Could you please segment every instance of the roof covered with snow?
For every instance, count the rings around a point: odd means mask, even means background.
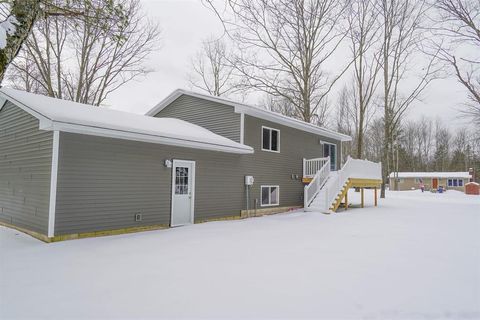
[[[398,177],[401,178],[471,178],[471,175],[467,172],[398,172]],[[390,178],[394,178],[396,175],[395,171],[390,174]]]
[[[235,112],[242,113],[255,117],[263,119],[311,133],[341,141],[349,141],[353,140],[350,136],[322,127],[286,116],[279,113],[254,106],[241,103],[228,99],[223,98],[181,89],[177,89],[145,114],[153,117],[159,112],[175,100],[182,95],[186,95],[227,105],[235,108]]]
[[[34,116],[40,120],[40,129],[47,130],[57,130],[61,131],[139,141],[208,150],[243,154],[254,153],[252,148],[216,134],[202,127],[181,120],[169,118],[158,118],[88,105],[7,88],[0,88],[0,95]]]

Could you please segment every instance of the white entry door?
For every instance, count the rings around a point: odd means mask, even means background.
[[[194,204],[195,172],[195,161],[177,160],[173,160],[172,173],[172,194],[171,217],[171,226],[179,226],[193,223],[194,219]]]

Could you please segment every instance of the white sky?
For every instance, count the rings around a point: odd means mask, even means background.
[[[222,25],[211,11],[202,5],[200,0],[142,0],[143,7],[149,17],[160,24],[162,32],[161,48],[150,56],[148,63],[155,71],[151,73],[146,77],[127,84],[111,95],[107,101],[107,105],[117,109],[138,113],[144,113],[165,97],[172,91],[178,88],[189,88],[187,77],[191,57],[199,48],[202,40],[213,34],[218,35],[222,33]],[[458,119],[458,110],[466,97],[465,92],[455,79],[447,79],[434,81],[429,88],[423,95],[422,101],[414,104],[409,112],[409,117],[416,118],[425,115],[432,118],[440,118],[447,124],[460,124],[464,121]],[[329,99],[332,103],[337,97],[333,95]]]

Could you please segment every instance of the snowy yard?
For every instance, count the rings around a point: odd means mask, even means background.
[[[380,201],[378,208],[372,208],[373,196],[366,191],[366,209],[353,209],[333,215],[298,212],[236,221],[214,222],[166,230],[46,244],[16,231],[0,227],[0,319],[33,318],[59,319],[74,318],[157,318],[161,317],[216,318],[297,318],[307,317],[335,319],[343,318],[392,319],[480,318],[480,198],[450,191],[445,194],[435,194],[407,191],[388,194],[386,200]],[[350,195],[351,200],[357,198],[359,193]]]

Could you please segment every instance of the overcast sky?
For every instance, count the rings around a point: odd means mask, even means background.
[[[190,89],[186,78],[189,71],[191,57],[199,49],[201,41],[211,35],[218,35],[222,33],[222,25],[210,10],[203,6],[199,0],[142,0],[143,7],[149,17],[160,24],[162,31],[161,49],[151,55],[148,64],[155,70],[145,78],[132,82],[122,87],[108,98],[107,104],[113,108],[138,113],[144,113],[174,90],[178,88]],[[463,121],[458,119],[458,110],[465,99],[465,92],[455,79],[436,80],[423,95],[421,102],[416,102],[409,111],[409,117],[414,118],[424,115],[434,118],[438,117],[448,124],[455,126],[461,125]],[[332,101],[337,97],[333,96],[328,100]]]

